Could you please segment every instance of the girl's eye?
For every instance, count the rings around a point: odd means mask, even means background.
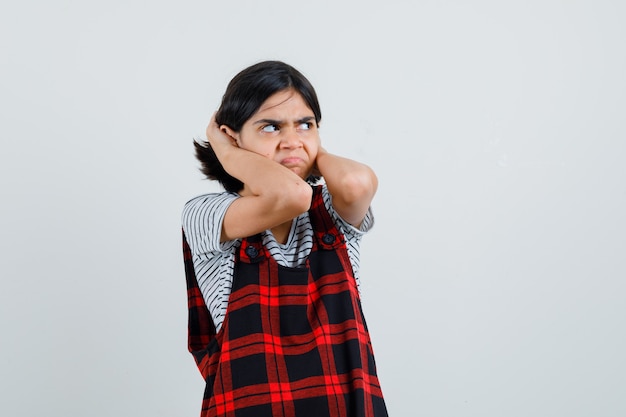
[[[270,124],[262,127],[261,129],[263,132],[272,133],[278,131],[278,126],[271,124]]]

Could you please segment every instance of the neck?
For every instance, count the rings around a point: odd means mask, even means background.
[[[278,243],[283,244],[287,242],[292,223],[292,220],[281,224],[271,229],[270,229],[274,237]]]

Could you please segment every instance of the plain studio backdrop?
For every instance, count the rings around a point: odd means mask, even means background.
[[[381,380],[391,416],[626,416],[626,47],[626,3],[617,0],[435,1],[111,1],[7,1],[1,6],[0,149],[0,416],[198,416],[204,384],[186,347],[186,298],[179,215],[186,200],[219,187],[203,179],[193,155],[192,137],[201,136],[230,79],[242,68],[264,59],[281,59],[301,70],[315,85],[322,105],[322,143],[332,152],[371,164],[381,181],[373,206],[377,223],[362,245],[363,306],[373,340]]]

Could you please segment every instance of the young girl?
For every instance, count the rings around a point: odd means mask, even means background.
[[[208,142],[194,145],[206,177],[220,182],[226,191],[195,197],[183,209],[183,243],[189,307],[189,348],[206,382],[201,416],[272,417],[333,417],[388,416],[376,372],[371,343],[361,308],[358,289],[359,245],[362,236],[374,224],[370,206],[377,188],[377,178],[370,168],[360,163],[328,153],[321,144],[318,130],[321,112],[315,91],[307,79],[293,67],[279,61],[266,61],[246,68],[231,80],[218,110],[212,118],[206,132]],[[315,185],[323,177],[323,185]]]

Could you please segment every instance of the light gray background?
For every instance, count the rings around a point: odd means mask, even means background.
[[[186,349],[186,301],[180,237],[180,212],[187,199],[217,188],[202,179],[193,156],[192,136],[200,135],[233,74],[262,59],[283,59],[300,69],[314,83],[322,103],[324,144],[329,150],[370,164],[379,175],[380,187],[374,203],[377,225],[363,243],[363,301],[391,416],[626,416],[625,304],[626,122],[626,3],[602,0],[566,1],[265,1],[36,1],[4,2],[0,11],[1,76],[0,81],[0,277],[0,416],[198,416],[203,387],[202,379]]]

